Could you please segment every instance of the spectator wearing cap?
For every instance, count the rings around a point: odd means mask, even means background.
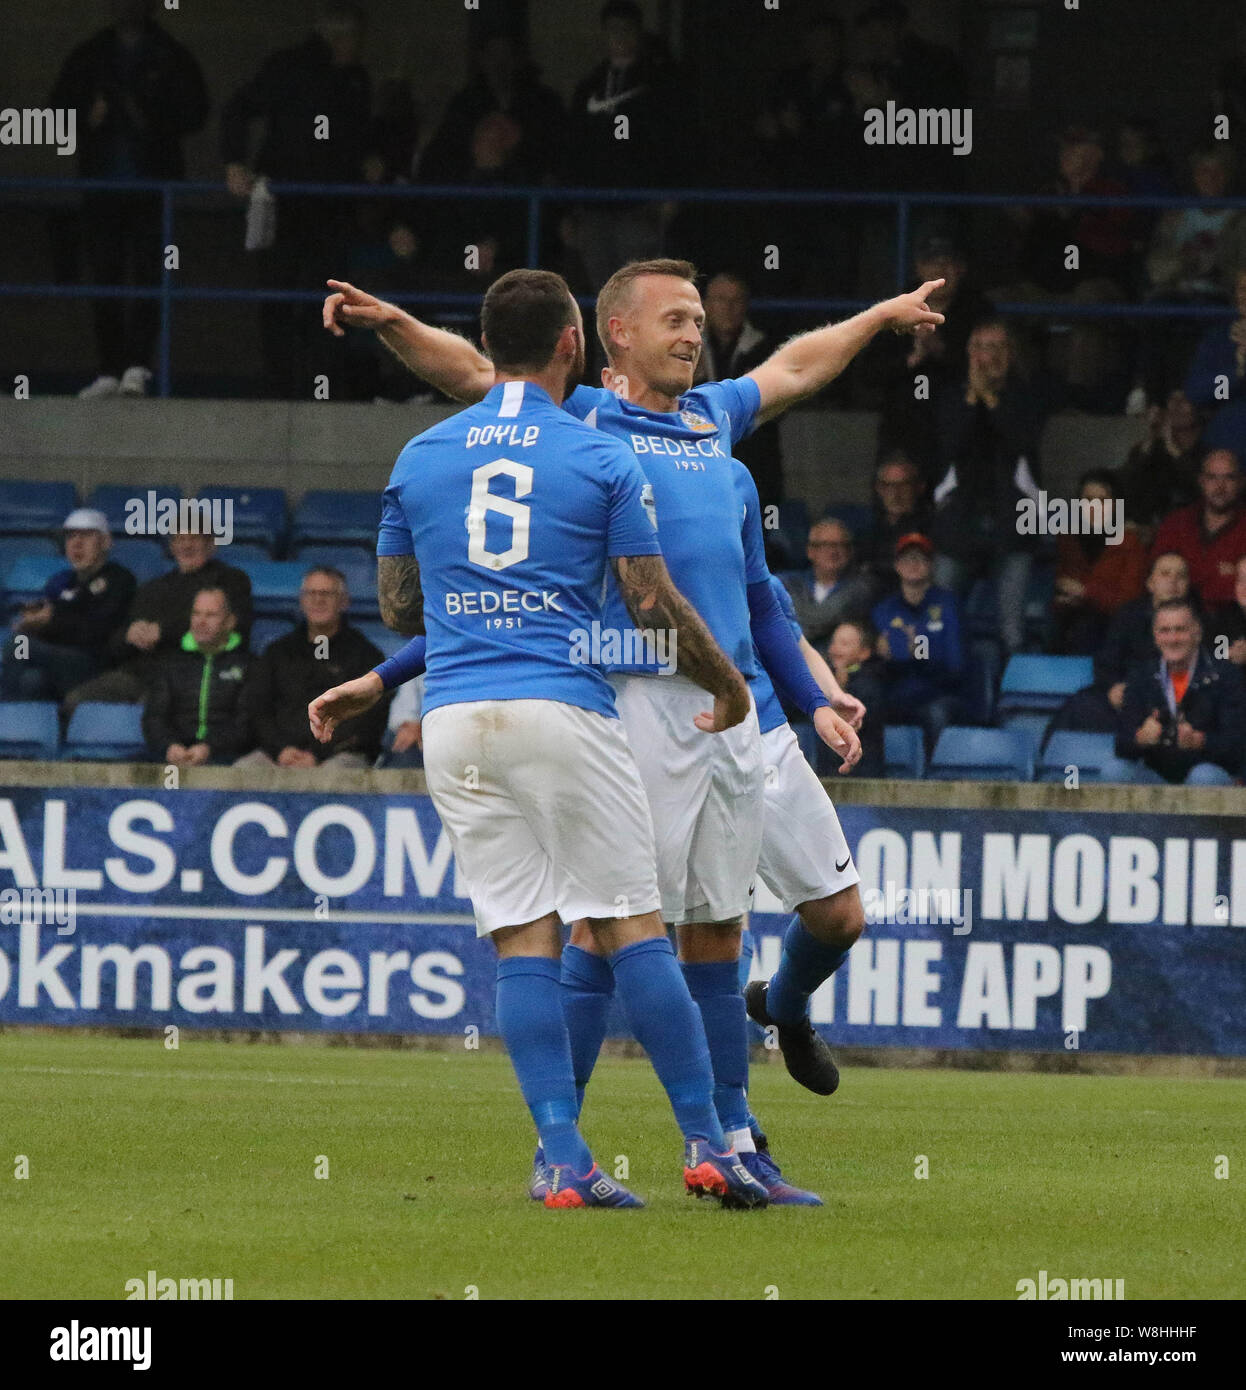
[[[870,622],[863,619],[853,619],[840,623],[834,630],[827,649],[828,662],[841,688],[864,704],[866,714],[859,731],[863,754],[855,770],[860,777],[881,777],[885,776],[885,727],[888,721],[887,680],[882,660],[875,653],[879,635]],[[829,775],[837,771],[837,760],[828,756],[824,761],[819,743],[818,770],[820,775]]]
[[[854,545],[852,533],[842,521],[828,517],[813,524],[805,547],[811,568],[807,571],[786,575],[783,579],[805,637],[814,646],[825,644],[838,623],[850,617],[867,616],[873,599],[874,586],[868,573],[854,565]]]
[[[1022,647],[1025,629],[1025,600],[1038,538],[1020,532],[1018,505],[1025,498],[1038,501],[1038,444],[1044,421],[1043,409],[1016,362],[1014,342],[1008,325],[998,318],[980,322],[969,336],[967,378],[944,398],[940,412],[939,453],[945,472],[934,493],[936,513],[932,532],[939,552],[936,582],[963,598],[976,578],[989,577],[997,593],[1002,641],[1010,652]]]
[[[884,456],[876,467],[873,486],[874,504],[870,523],[858,538],[857,551],[860,561],[872,570],[879,594],[895,589],[897,582],[894,565],[896,543],[901,536],[914,532],[927,533],[932,519],[931,509],[921,471],[911,457],[902,450],[896,448]]]
[[[188,631],[183,633],[175,649],[162,651],[156,658],[143,716],[143,732],[152,760],[182,766],[231,763],[249,744],[249,732],[242,704],[242,690],[251,658],[243,648],[227,593],[220,587],[204,587],[194,594]]]
[[[1119,534],[1112,538],[1103,528],[1077,535],[1065,534],[1057,538],[1057,569],[1052,603],[1055,628],[1053,647],[1056,652],[1073,655],[1092,655],[1100,648],[1112,616],[1127,602],[1141,595],[1147,567],[1147,553],[1135,529],[1124,525]],[[1106,527],[1108,509],[1115,503],[1114,475],[1104,470],[1091,470],[1084,475],[1079,486],[1079,500],[1100,504]]]
[[[0,695],[5,699],[63,699],[69,690],[107,667],[109,639],[123,621],[137,585],[131,572],[108,558],[112,540],[103,513],[85,508],[72,511],[63,524],[64,550],[69,567],[51,576],[39,601],[23,608],[0,655]]]
[[[914,533],[899,538],[895,553],[895,568],[900,584],[898,592],[880,601],[872,611],[872,623],[879,633],[878,654],[886,664],[888,680],[887,697],[888,721],[893,724],[917,724],[923,728],[928,751],[933,749],[943,728],[960,717],[961,701],[956,693],[963,677],[965,662],[958,600],[953,592],[932,585],[934,545],[926,534]]]
[[[250,669],[244,695],[246,716],[258,746],[239,760],[243,766],[255,763],[312,769],[324,763],[360,768],[372,765],[378,757],[389,711],[389,698],[382,699],[368,712],[338,725],[329,744],[318,743],[310,732],[307,710],[311,701],[329,688],[365,674],[383,660],[383,654],[344,617],[350,600],[345,576],[336,567],[319,566],[306,571],[299,596],[304,621],[290,633],[272,642]]]
[[[197,592],[204,587],[220,588],[226,593],[242,648],[246,648],[252,620],[251,587],[247,574],[215,557],[215,539],[207,533],[184,533],[170,537],[169,552],[177,568],[136,588],[125,622],[112,631],[108,645],[109,661],[117,665],[73,688],[65,699],[64,711],[68,718],[80,702],[142,703],[160,657],[180,650],[182,640],[190,625],[190,616]]]
[[[1243,730],[1246,726],[1246,692],[1240,671],[1230,664],[1215,661],[1201,646],[1202,626],[1191,602],[1177,598],[1158,604],[1153,617],[1153,636],[1160,660],[1135,667],[1126,685],[1116,740],[1116,756],[1133,766],[1103,768],[1103,779],[1193,785],[1229,785],[1242,774]]]
[[[1224,449],[1211,451],[1204,459],[1198,477],[1200,500],[1171,514],[1159,525],[1152,553],[1176,552],[1184,557],[1189,568],[1191,585],[1204,608],[1233,598],[1236,563],[1246,552],[1246,510],[1243,506],[1243,477],[1240,461],[1234,453]]]
[[[732,379],[746,375],[772,354],[775,344],[749,320],[750,290],[743,277],[732,271],[723,271],[711,277],[704,296],[705,323],[702,338],[702,352],[696,368],[696,382]],[[747,467],[757,486],[762,507],[779,504],[784,496],[781,447],[778,424],[776,420],[761,425],[733,447],[733,455]]]
[[[919,464],[929,488],[937,481],[937,420],[943,397],[967,377],[969,336],[977,324],[995,315],[992,303],[972,280],[964,250],[949,232],[936,231],[919,242],[914,260],[914,271],[918,284],[940,279],[946,282],[927,300],[930,307],[945,315],[946,322],[937,333],[919,336],[880,334],[871,345],[864,370],[875,383],[872,395],[880,403],[878,442],[879,452],[902,449]]]

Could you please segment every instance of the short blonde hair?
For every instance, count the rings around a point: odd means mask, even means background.
[[[608,326],[610,318],[620,315],[628,300],[634,281],[644,276],[657,275],[695,282],[698,272],[693,263],[683,260],[659,258],[655,259],[629,262],[611,275],[599,292],[596,304],[596,326],[599,339],[608,358],[611,354],[612,346]]]

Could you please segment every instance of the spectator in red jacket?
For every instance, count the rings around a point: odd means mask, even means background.
[[[1127,602],[1141,595],[1147,568],[1147,553],[1136,529],[1124,526],[1114,537],[1102,530],[1097,533],[1060,536],[1057,541],[1057,569],[1053,607],[1056,630],[1054,650],[1063,654],[1093,655],[1101,644],[1112,616]],[[1079,486],[1080,500],[1101,502],[1106,517],[1116,501],[1113,474],[1104,470],[1093,470],[1085,474]]]
[[[1233,598],[1236,562],[1246,553],[1246,512],[1242,505],[1242,469],[1238,457],[1229,450],[1219,449],[1206,454],[1199,475],[1200,501],[1171,513],[1160,525],[1151,553],[1175,552],[1186,558],[1192,586],[1205,608]]]

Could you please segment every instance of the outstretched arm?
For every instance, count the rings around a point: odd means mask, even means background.
[[[617,557],[611,562],[627,611],[638,628],[661,630],[671,634],[679,672],[715,696],[714,714],[698,714],[694,721],[704,732],[721,731],[738,724],[747,717],[751,702],[743,676],[717,644],[704,622],[674,585],[661,554]]]
[[[942,279],[924,283],[918,290],[879,303],[849,319],[795,337],[776,350],[767,360],[748,374],[757,383],[761,397],[758,424],[772,418],[799,401],[816,393],[837,377],[855,357],[885,327],[899,333],[928,334],[945,321],[943,315],[927,308],[926,298],[945,283]]]
[[[469,404],[482,400],[494,383],[494,370],[491,362],[468,340],[452,332],[425,324],[395,305],[375,298],[344,281],[328,280],[332,292],[325,298],[322,314],[324,328],[339,337],[348,326],[370,328],[393,355],[415,375],[457,401]]]
[[[866,713],[866,706],[856,697],[851,695],[842,688],[830,667],[821,654],[806,638],[801,637],[799,646],[811,674],[835,711],[855,729],[859,730]]]

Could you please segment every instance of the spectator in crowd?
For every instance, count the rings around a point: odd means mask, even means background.
[[[525,181],[536,184],[550,181],[559,168],[564,114],[560,97],[540,82],[537,69],[523,54],[514,36],[502,29],[488,33],[472,56],[472,74],[466,86],[451,97],[442,120],[420,162],[421,179],[431,183],[460,182],[472,161],[471,140],[483,119],[503,115],[514,129],[513,161]]]
[[[1080,534],[1064,534],[1057,538],[1057,567],[1053,605],[1055,628],[1053,650],[1062,654],[1093,655],[1102,645],[1111,617],[1127,602],[1141,595],[1147,568],[1147,552],[1135,530],[1126,525],[1113,540],[1104,529],[1112,523],[1116,499],[1114,476],[1106,470],[1090,470],[1079,483],[1079,501],[1101,506],[1100,529]]]
[[[888,679],[886,701],[888,721],[893,724],[917,724],[923,728],[928,753],[933,750],[944,727],[960,718],[962,703],[957,692],[963,680],[965,661],[958,600],[952,591],[932,585],[934,545],[927,536],[917,533],[900,537],[895,549],[895,569],[900,582],[899,591],[877,603],[871,616],[878,633],[878,654],[885,661]]]
[[[1148,198],[1174,196],[1178,192],[1153,121],[1146,117],[1133,117],[1121,123],[1117,136],[1116,159],[1112,174],[1123,186],[1130,197]],[[1143,216],[1153,221],[1158,214],[1152,212]]]
[[[1155,608],[1161,603],[1190,596],[1189,569],[1183,556],[1172,552],[1154,554],[1145,582],[1145,594],[1122,605],[1111,619],[1102,645],[1094,655],[1094,679],[1091,685],[1073,694],[1053,719],[1049,730],[1115,733],[1128,675],[1137,665],[1159,660],[1152,633]]]
[[[1216,659],[1228,661],[1240,669],[1246,668],[1246,555],[1239,559],[1235,568],[1234,593],[1232,599],[1216,606],[1207,619],[1206,630],[1207,647]]]
[[[1023,498],[1038,499],[1036,470],[1043,412],[1016,367],[1013,343],[1006,324],[994,318],[978,324],[969,337],[967,381],[945,397],[940,415],[939,454],[946,471],[935,492],[934,539],[939,551],[935,582],[963,598],[976,578],[989,575],[997,591],[1002,641],[1010,652],[1018,650],[1024,641],[1026,595],[1032,570],[1035,537],[1018,533],[1018,504]]]
[[[154,761],[183,766],[231,763],[250,742],[241,698],[250,658],[243,648],[227,593],[220,587],[206,587],[195,592],[188,630],[175,648],[162,650],[155,656],[153,674],[143,713],[143,733]]]
[[[1183,555],[1189,568],[1191,585],[1204,608],[1232,598],[1236,563],[1246,551],[1246,515],[1242,495],[1243,477],[1239,457],[1223,448],[1206,454],[1198,476],[1200,500],[1170,514],[1158,527],[1153,553],[1172,551]]]
[[[1226,326],[1222,322],[1210,328],[1199,341],[1184,384],[1185,394],[1196,407],[1215,412],[1204,429],[1202,442],[1205,448],[1228,448],[1239,453],[1246,448],[1246,268],[1235,275],[1233,299],[1237,317]]]
[[[1009,216],[1022,226],[1024,239],[1021,251],[1021,285],[1010,291],[1010,297],[1034,297],[1077,304],[1112,303],[1124,298],[1136,279],[1136,235],[1132,210],[1108,206],[1051,206],[1038,209],[1021,207],[1009,210]],[[1094,323],[1078,318],[1049,339],[1050,366],[1067,389],[1072,403],[1087,409],[1115,409],[1123,399],[1128,382],[1119,336]],[[1125,195],[1124,185],[1103,173],[1105,146],[1100,132],[1073,126],[1065,131],[1059,147],[1058,176],[1041,191],[1048,194],[1117,198]],[[1066,263],[1069,244],[1078,247],[1078,266],[1070,269]]]
[[[668,185],[681,147],[670,131],[672,103],[678,103],[678,84],[668,63],[663,60],[644,33],[642,12],[635,0],[608,0],[600,12],[606,56],[576,87],[569,110],[569,177],[573,185],[652,188]],[[595,287],[600,285],[624,262],[652,257],[660,253],[663,228],[672,211],[667,204],[590,204],[581,211],[582,252]],[[628,139],[616,139],[616,120],[626,115]]]
[[[901,449],[893,449],[882,457],[875,470],[873,512],[869,526],[858,538],[857,553],[861,562],[872,570],[878,593],[895,589],[897,581],[894,564],[896,543],[901,536],[914,532],[929,533],[932,516],[923,476],[912,458]]]
[[[858,776],[882,778],[885,774],[885,727],[888,722],[887,685],[883,663],[875,653],[879,635],[870,623],[862,618],[839,623],[832,634],[827,653],[831,669],[842,689],[862,702],[867,710],[859,731],[863,754],[855,769]],[[824,767],[821,748],[826,745],[819,744],[818,771],[820,775],[829,775],[837,771],[834,758],[827,759]]]
[[[248,575],[216,558],[213,536],[186,532],[169,538],[169,552],[177,568],[138,587],[130,605],[126,621],[114,630],[108,642],[108,659],[115,666],[70,690],[63,707],[67,719],[82,701],[141,703],[160,657],[179,651],[182,638],[188,630],[195,597],[201,588],[219,588],[225,592],[241,647],[245,650],[252,621],[251,589]]]
[[[965,253],[951,234],[935,231],[919,243],[913,267],[919,284],[942,278],[946,283],[928,298],[928,304],[947,318],[938,333],[917,336],[882,334],[871,344],[865,370],[875,381],[872,404],[880,402],[878,444],[881,453],[893,448],[903,449],[918,463],[932,487],[937,480],[937,421],[943,397],[965,379],[968,369],[968,345],[970,334],[979,323],[994,316],[992,304],[970,278]]]
[[[868,614],[873,596],[873,587],[869,574],[855,565],[853,536],[845,523],[835,519],[824,519],[814,523],[807,539],[806,554],[811,566],[810,570],[783,576],[783,581],[790,595],[804,635],[815,647],[824,644],[840,621]]]
[[[1170,512],[1196,501],[1199,495],[1197,448],[1202,426],[1199,415],[1183,391],[1175,390],[1170,393],[1164,406],[1153,406],[1148,410],[1146,439],[1132,448],[1117,476],[1116,491],[1124,502],[1126,520],[1138,528],[1140,537],[1149,545],[1158,522]]]
[[[50,106],[76,111],[79,169],[84,178],[107,180],[138,179],[181,179],[184,175],[182,140],[205,124],[210,104],[201,68],[191,53],[151,19],[156,0],[113,0],[114,21],[73,50],[62,67],[50,97]],[[83,194],[79,223],[90,277],[98,284],[146,287],[159,283],[162,265],[161,206],[159,194],[98,190]],[[147,394],[159,317],[159,300],[111,298],[92,302],[99,375],[78,394],[83,398]]]
[[[136,590],[135,580],[131,572],[108,558],[112,541],[105,516],[98,511],[82,508],[69,513],[63,527],[65,555],[70,567],[51,576],[38,603],[26,606],[13,625],[13,635],[6,639],[0,659],[0,699],[61,700],[73,688],[106,668],[108,640],[123,620]]]
[[[702,350],[696,371],[696,382],[730,379],[745,375],[770,356],[776,346],[748,317],[750,294],[747,282],[734,271],[717,273],[709,282],[703,300],[705,319],[702,335]],[[747,438],[734,445],[733,453],[749,470],[757,486],[761,506],[776,505],[783,500],[782,459],[778,420],[759,425]]]
[[[362,11],[352,4],[332,0],[320,9],[313,32],[302,44],[270,53],[255,76],[231,96],[221,116],[221,148],[228,190],[240,199],[254,195],[257,175],[273,181],[345,183],[362,182],[373,133],[370,80],[359,59],[365,23]],[[269,247],[257,251],[257,270],[264,288],[299,289],[321,285],[343,265],[354,217],[354,207],[345,198],[281,197],[276,208],[274,237]],[[331,337],[319,331],[319,315],[309,306],[273,302],[260,306],[260,333],[267,393],[277,398],[310,398],[316,371],[327,371],[338,361]],[[257,154],[249,156],[252,124],[263,127]]]
[[[292,632],[273,641],[250,668],[244,694],[244,706],[257,748],[238,760],[241,765],[256,763],[286,767],[314,768],[324,763],[357,768],[370,767],[379,755],[388,713],[389,700],[385,698],[365,714],[339,725],[329,743],[318,743],[311,734],[307,712],[310,701],[331,687],[365,674],[383,660],[383,654],[344,617],[350,601],[345,576],[333,567],[318,566],[305,573],[299,594],[303,620]]]
[[[1230,785],[1242,771],[1243,731],[1246,726],[1246,693],[1240,672],[1230,664],[1216,662],[1201,648],[1202,628],[1192,603],[1174,598],[1156,606],[1152,634],[1161,659],[1136,666],[1128,679],[1120,712],[1116,744],[1117,758],[1142,763],[1121,776],[1115,767],[1103,769],[1103,779],[1196,785]]]
[[[389,751],[384,754],[381,766],[392,769],[413,769],[423,767],[422,738],[422,719],[424,679],[423,674],[399,686],[394,693],[388,716],[388,730],[392,737]]]

